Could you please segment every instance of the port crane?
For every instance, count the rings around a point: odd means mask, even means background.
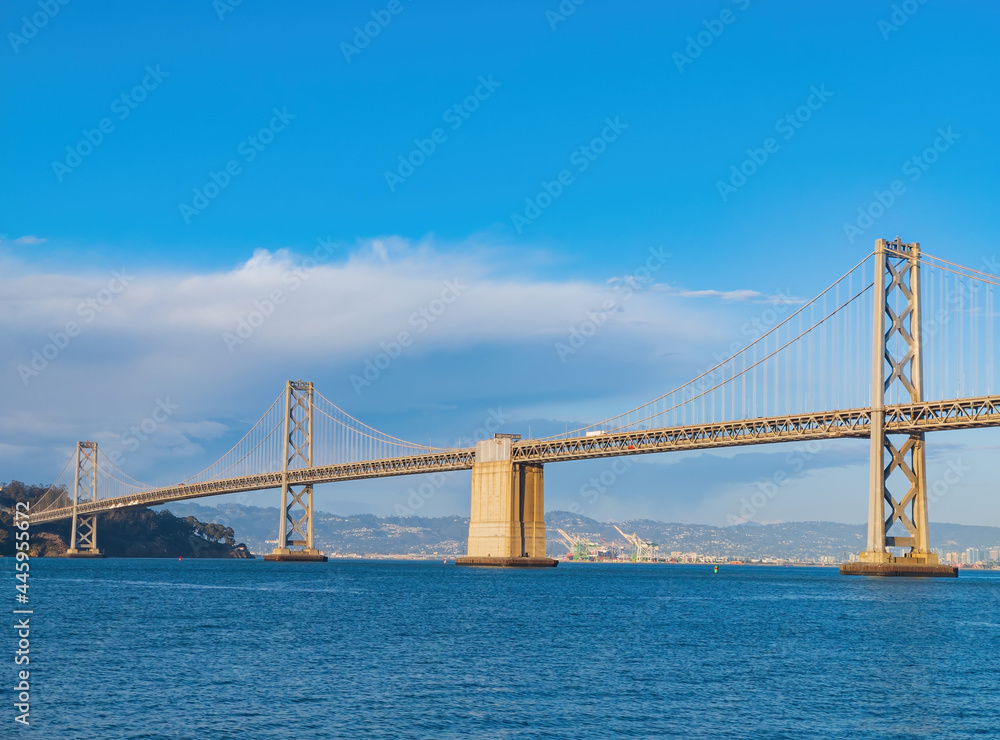
[[[568,554],[573,560],[578,561],[593,558],[592,549],[595,545],[583,537],[569,534],[563,530],[557,528],[557,531],[568,545]]]
[[[648,562],[655,559],[655,544],[649,541],[644,541],[635,534],[629,535],[622,531],[617,525],[613,525],[616,530],[625,538],[628,543],[632,545],[632,562]]]

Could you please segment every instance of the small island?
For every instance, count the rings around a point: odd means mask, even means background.
[[[101,513],[98,522],[98,546],[106,557],[151,558],[254,558],[245,544],[236,542],[233,529],[216,523],[204,523],[192,516],[181,519],[166,511],[154,512],[144,506]],[[35,503],[48,490],[47,486],[27,485],[17,480],[0,485],[0,556],[12,556],[16,553],[12,512],[17,502]],[[34,557],[60,557],[65,555],[70,543],[71,520],[67,519],[31,526],[30,555]]]

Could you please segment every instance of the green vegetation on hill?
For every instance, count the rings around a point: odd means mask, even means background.
[[[147,508],[134,508],[103,513],[98,516],[97,531],[98,548],[108,557],[190,557],[231,558],[246,557],[246,545],[236,543],[234,530],[215,523],[204,523],[192,516],[182,519],[174,516],[168,511],[155,512]],[[17,480],[7,484],[0,484],[0,556],[14,555],[13,510],[16,503],[24,501],[34,503],[46,492],[47,487],[25,485]],[[31,526],[31,556],[36,557],[57,557],[64,554],[69,546],[72,522],[68,519]]]

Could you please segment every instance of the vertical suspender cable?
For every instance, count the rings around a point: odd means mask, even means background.
[[[746,388],[747,380],[746,367],[747,369],[747,354],[745,350],[739,354],[741,354],[743,358],[743,371],[741,374],[741,419],[744,420],[747,418],[747,407],[748,409]]]
[[[994,343],[995,339],[994,334],[994,286],[987,284],[987,319],[986,342],[987,384],[987,395],[993,395],[994,379]]]
[[[965,332],[964,327],[965,320],[964,316],[965,310],[965,287],[962,278],[958,278],[959,314],[959,332],[957,357],[958,361],[957,378],[959,384],[958,389],[959,397],[964,396],[965,392],[965,366],[964,362],[965,342],[964,336]]]
[[[954,324],[952,314],[952,310],[950,298],[950,278],[941,270],[941,281],[942,304],[949,324],[942,333],[943,337],[944,351],[943,355],[944,361],[944,379],[943,398],[949,398],[954,397],[951,392],[950,379],[951,358],[950,355],[949,340],[951,328]]]
[[[819,328],[819,342],[820,348],[819,371],[819,388],[820,404],[823,410],[828,409],[827,392],[826,365],[826,339],[827,329],[825,321]],[[827,315],[827,297],[824,293],[822,307],[822,316],[824,319]]]
[[[762,369],[762,395],[763,393],[761,417],[770,416],[768,405],[768,355],[768,349],[767,338],[766,334],[763,338],[764,345],[763,350],[764,359]]]
[[[979,381],[981,368],[978,360],[980,347],[979,342],[979,325],[980,321],[979,302],[979,286],[975,280],[970,279],[971,302],[972,306],[970,312],[970,347],[969,360],[971,364],[972,384],[971,395],[976,396],[982,395]]]

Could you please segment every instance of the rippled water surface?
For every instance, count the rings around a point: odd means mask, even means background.
[[[609,737],[650,738],[907,738],[1000,737],[1000,574],[963,572],[958,580],[847,578],[827,569],[710,566],[566,565],[543,571],[468,569],[438,563],[336,562],[325,564],[110,559],[102,561],[32,560],[32,726],[25,732],[5,718],[12,737],[76,740],[124,738],[576,738]],[[12,604],[13,560],[0,561]],[[5,685],[14,676],[11,656]]]

